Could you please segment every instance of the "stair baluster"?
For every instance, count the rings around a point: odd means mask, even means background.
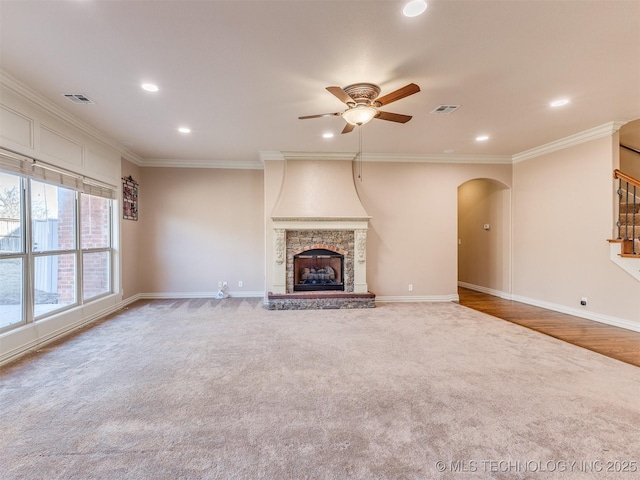
[[[616,169],[614,172],[614,178],[618,180],[618,220],[616,224],[618,228],[618,240],[622,242],[622,255],[640,255],[640,202],[638,196],[638,188],[640,188],[640,181],[623,173]],[[624,219],[624,229],[621,227]]]

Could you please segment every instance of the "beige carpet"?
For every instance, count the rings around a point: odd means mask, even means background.
[[[302,479],[565,478],[640,478],[640,369],[454,304],[389,304],[366,310],[265,311],[259,299],[143,301],[67,340],[0,369],[0,478],[5,479]]]

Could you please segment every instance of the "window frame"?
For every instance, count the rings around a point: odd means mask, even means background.
[[[29,298],[28,300],[29,290],[28,252],[27,241],[28,235],[30,235],[30,226],[28,220],[28,214],[26,206],[27,202],[26,198],[27,190],[27,178],[17,173],[10,171],[0,170],[3,174],[17,177],[18,180],[20,204],[20,214],[19,223],[21,242],[21,251],[17,252],[0,252],[0,260],[20,259],[21,263],[21,292],[20,315],[19,321],[4,326],[0,326],[0,333],[17,328],[26,324],[29,317],[28,312]]]
[[[0,259],[20,259],[22,267],[20,317],[19,321],[5,326],[0,326],[0,334],[41,321],[60,314],[98,301],[116,293],[115,283],[118,277],[117,267],[116,234],[118,230],[114,213],[117,202],[116,198],[117,188],[59,168],[0,149],[0,173],[17,177],[20,185],[20,223],[22,248],[21,252],[0,253]],[[74,248],[58,248],[46,251],[34,250],[32,218],[33,201],[32,200],[33,182],[43,183],[74,192],[73,208]],[[36,315],[36,264],[39,258],[50,258],[62,255],[72,255],[74,263],[74,301],[62,307]],[[106,225],[108,245],[103,247],[82,248],[82,198],[83,194],[107,200]],[[103,252],[108,255],[107,266],[107,290],[85,299],[84,288],[84,255]]]
[[[79,269],[81,276],[79,283],[79,296],[82,304],[89,303],[112,294],[115,292],[114,281],[114,238],[113,217],[114,207],[114,203],[113,199],[109,199],[88,193],[81,192],[77,202],[78,206],[77,213],[78,217],[77,244],[79,251]],[[90,247],[84,248],[82,245],[82,209],[82,196],[91,196],[108,200],[107,226],[108,232],[108,247]],[[108,287],[107,291],[85,299],[84,282],[84,273],[85,275],[84,264],[85,254],[98,253],[102,253],[105,252],[109,254],[108,265]]]

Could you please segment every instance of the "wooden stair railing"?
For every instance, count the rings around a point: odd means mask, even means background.
[[[614,179],[618,180],[618,186],[617,190],[618,198],[618,219],[616,224],[617,228],[617,240],[612,240],[621,243],[621,256],[639,258],[640,256],[640,196],[640,180],[634,178],[616,169],[614,172]]]

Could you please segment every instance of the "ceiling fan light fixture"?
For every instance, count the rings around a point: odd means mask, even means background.
[[[373,119],[377,113],[377,110],[373,107],[365,105],[358,105],[354,107],[349,109],[342,113],[343,119],[348,123],[352,125],[362,125],[367,123]]]
[[[406,4],[403,10],[403,14],[407,17],[415,17],[420,15],[426,11],[428,5],[426,1],[422,0],[413,0]]]

